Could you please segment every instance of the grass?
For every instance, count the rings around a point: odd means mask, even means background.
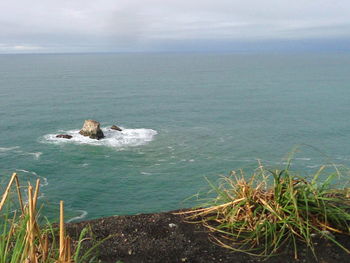
[[[348,188],[335,186],[336,181],[341,178],[341,174],[335,166],[335,172],[328,175],[324,165],[311,177],[302,177],[292,171],[289,163],[285,169],[268,170],[260,164],[250,177],[241,170],[221,179],[217,186],[208,181],[215,195],[201,208],[191,210],[184,213],[191,222],[204,224],[212,233],[212,237],[215,243],[232,250],[265,257],[269,257],[279,253],[287,246],[293,246],[295,258],[298,258],[298,248],[302,242],[315,254],[314,238],[319,237],[326,238],[350,254],[350,250],[338,242],[333,234],[337,233],[350,235],[350,192]]]
[[[81,254],[81,247],[89,231],[87,228],[81,232],[79,240],[73,244],[73,241],[65,234],[64,215],[64,204],[62,200],[60,204],[59,242],[55,241],[57,234],[49,221],[42,229],[38,223],[39,213],[37,208],[40,183],[38,179],[34,188],[29,182],[26,191],[27,189],[28,200],[24,202],[22,196],[22,188],[19,183],[18,177],[15,172],[11,178],[9,183],[2,196],[0,204],[0,263],[68,263],[75,263],[98,262],[92,255],[93,250],[105,240],[96,243],[92,248]],[[11,202],[10,197],[12,185],[15,185],[17,198],[18,208],[11,212]]]

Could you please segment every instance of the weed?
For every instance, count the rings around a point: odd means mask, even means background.
[[[340,173],[337,169],[324,180],[319,179],[324,175],[325,166],[321,167],[310,179],[297,175],[290,169],[290,165],[281,170],[267,170],[260,164],[249,180],[242,170],[238,172],[232,172],[230,176],[222,178],[218,186],[208,181],[215,194],[214,198],[202,208],[194,209],[183,213],[190,221],[204,224],[213,234],[213,240],[218,244],[226,248],[251,254],[267,257],[277,254],[284,245],[292,244],[297,259],[297,242],[303,242],[311,249],[315,256],[313,239],[314,235],[322,236],[331,241],[350,254],[349,249],[338,243],[332,233],[350,234],[350,213],[349,188],[334,188],[334,182],[339,179]]]

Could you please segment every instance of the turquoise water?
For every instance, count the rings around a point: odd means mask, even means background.
[[[232,169],[257,167],[257,159],[270,166],[283,163],[283,158],[295,145],[303,143],[316,147],[331,157],[333,162],[350,165],[350,54],[288,54],[282,55],[212,54],[82,54],[78,55],[0,55],[0,174],[3,182],[16,170],[24,180],[42,179],[42,200],[49,207],[56,207],[60,199],[65,200],[68,217],[94,218],[104,216],[171,210],[189,205],[182,201],[207,186],[204,176],[214,180],[221,174],[228,174]],[[97,119],[105,130],[114,123],[126,129],[123,134],[108,133],[107,139],[96,142],[81,138],[71,141],[55,140],[53,135],[64,132],[73,133],[81,128],[85,119]],[[319,152],[304,147],[292,164],[309,174],[326,160]]]

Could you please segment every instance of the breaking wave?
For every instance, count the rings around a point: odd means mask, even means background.
[[[67,219],[67,223],[73,222],[74,221],[83,219],[87,216],[88,212],[84,210],[77,210],[77,212],[81,213],[80,215],[69,219],[68,221]]]
[[[15,146],[11,147],[0,147],[0,152],[6,152],[10,151],[17,150],[21,147],[19,146]]]
[[[40,186],[43,187],[48,185],[48,181],[47,178],[39,175],[35,172],[34,171],[30,171],[22,169],[16,169],[17,172],[20,172],[26,174],[24,175],[29,175],[29,177],[27,179],[29,180],[31,176],[33,176],[40,179]]]
[[[42,154],[42,152],[26,152],[22,150],[20,146],[15,146],[11,147],[0,147],[0,153],[6,154],[11,153],[11,154],[13,153],[21,155],[34,156],[32,157],[36,160],[40,160],[39,159]]]
[[[124,129],[121,132],[113,130],[109,128],[101,128],[106,138],[100,139],[102,140],[91,139],[88,137],[79,134],[79,130],[62,131],[58,132],[74,136],[70,139],[57,138],[56,135],[59,133],[53,134],[48,134],[44,136],[44,142],[48,142],[58,144],[64,144],[69,143],[82,144],[102,146],[106,146],[116,148],[121,148],[131,146],[138,146],[146,144],[154,139],[154,137],[157,133],[157,131],[150,129],[146,129],[142,128],[138,129]]]
[[[42,154],[42,152],[26,152],[28,153],[24,153],[24,155],[28,155],[33,156],[33,157],[35,160],[39,160],[39,159]]]

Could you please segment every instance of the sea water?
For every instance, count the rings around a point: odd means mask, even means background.
[[[50,215],[55,216],[59,200],[65,200],[68,221],[106,216],[171,210],[191,205],[185,199],[208,187],[205,177],[214,181],[220,176],[238,168],[252,169],[258,166],[257,160],[270,167],[284,165],[286,161],[285,155],[297,145],[306,144],[316,148],[304,146],[293,160],[293,166],[306,174],[311,174],[323,163],[350,165],[350,54],[349,53],[311,54],[72,54],[50,55],[0,55],[0,175],[3,186],[13,172],[17,172],[23,184],[29,180],[33,183],[37,178],[41,179],[41,199]],[[85,119],[94,119],[99,121],[107,138],[98,141],[82,136],[78,133]],[[71,140],[55,138],[60,133],[74,135]],[[110,126],[115,124],[123,128],[122,132],[110,130]]]

